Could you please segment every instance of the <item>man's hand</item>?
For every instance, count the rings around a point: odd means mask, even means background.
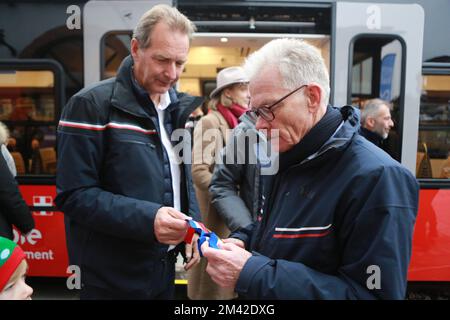
[[[236,245],[230,242],[226,243],[225,242],[219,245],[219,249],[210,248],[207,241],[203,243],[201,248],[204,256],[208,260],[208,264],[206,270],[213,280],[220,286],[228,288],[234,288],[241,271],[246,262],[252,255],[251,253]]]
[[[188,223],[184,220],[191,218],[182,213],[175,209],[170,207],[161,207],[158,211],[155,217],[154,224],[154,230],[155,236],[158,242],[165,244],[172,245],[176,245],[184,240],[185,235],[188,229]]]
[[[199,234],[194,234],[194,235],[190,244],[186,244],[185,246],[186,262],[186,266],[185,264],[184,268],[186,271],[190,269],[198,263],[200,262],[200,256],[197,243],[199,238]]]
[[[225,238],[227,239],[223,239],[221,240],[225,243],[232,243],[243,249],[245,249],[245,245],[243,241],[239,239],[233,238]]]

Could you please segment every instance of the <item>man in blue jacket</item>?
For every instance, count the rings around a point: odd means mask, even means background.
[[[418,202],[418,183],[408,170],[358,134],[359,116],[354,108],[347,106],[340,108],[328,107],[329,87],[328,72],[319,51],[307,43],[293,39],[281,39],[270,42],[251,56],[244,66],[250,77],[251,113],[257,117],[256,129],[267,131],[268,140],[278,141],[279,169],[275,175],[263,177],[263,205],[261,213],[253,225],[239,230],[225,240],[221,250],[209,248],[206,242],[201,249],[208,260],[207,272],[220,285],[234,288],[241,298],[259,299],[403,299],[406,291],[407,273],[411,252],[412,237]]]
[[[180,163],[170,138],[173,131],[184,126],[189,115],[202,103],[202,99],[178,93],[172,88],[178,79],[187,60],[190,40],[195,27],[188,19],[174,8],[159,4],[142,16],[135,30],[131,42],[131,56],[124,59],[118,71],[117,77],[100,82],[82,90],[72,97],[64,109],[58,127],[57,205],[65,215],[68,248],[70,263],[80,266],[82,284],[81,299],[169,299],[173,297],[176,254],[183,249],[181,245],[174,249],[168,245],[176,246],[182,242],[188,229],[187,219],[198,219],[198,210],[188,165]],[[186,244],[187,269],[199,261],[198,252]]]

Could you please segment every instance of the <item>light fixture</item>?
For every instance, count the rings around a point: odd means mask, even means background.
[[[228,38],[224,37],[220,38],[220,40],[223,44],[224,43],[228,42]]]
[[[251,17],[249,21],[249,29],[253,30],[256,29],[255,22],[255,21],[254,17]]]

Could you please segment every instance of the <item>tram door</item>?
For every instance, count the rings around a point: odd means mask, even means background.
[[[333,72],[331,81],[334,85],[332,96],[335,105],[351,104],[362,107],[367,99],[378,98],[391,102],[394,125],[389,137],[389,153],[415,174],[415,170],[421,85],[421,74],[424,20],[424,10],[417,4],[386,4],[337,2],[335,8],[335,33],[333,39],[334,53],[332,57]]]
[[[367,99],[380,98],[391,102],[394,126],[386,140],[385,150],[409,169],[418,179],[420,184],[419,209],[414,232],[412,254],[408,275],[409,281],[450,282],[450,217],[448,209],[450,205],[450,176],[445,173],[450,171],[449,126],[450,116],[449,94],[450,90],[449,65],[444,68],[439,65],[428,64],[422,68],[424,13],[420,6],[413,4],[371,4],[345,3],[337,2],[335,8],[335,33],[333,39],[334,54],[332,54],[332,81],[334,85],[333,98],[336,105],[350,104],[362,107]]]

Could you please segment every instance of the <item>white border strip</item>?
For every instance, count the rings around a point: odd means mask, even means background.
[[[330,224],[326,226],[316,227],[311,227],[293,228],[275,228],[275,231],[280,232],[299,232],[303,231],[320,230],[324,230],[328,229],[333,225],[331,224]]]

